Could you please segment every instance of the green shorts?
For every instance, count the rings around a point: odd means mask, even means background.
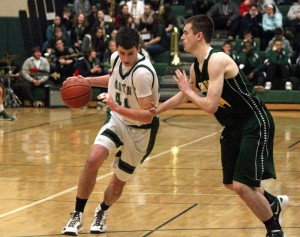
[[[265,108],[262,113],[257,116],[254,115],[247,118],[245,122],[235,123],[233,126],[225,127],[222,133],[220,141],[221,145],[221,150],[223,174],[223,184],[232,184],[233,180],[247,185],[253,187],[260,187],[261,180],[271,178],[276,178],[275,169],[273,159],[273,145],[275,126],[271,114]]]

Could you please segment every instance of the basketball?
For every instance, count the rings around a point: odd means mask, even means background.
[[[92,89],[88,82],[84,78],[80,77],[69,77],[63,84],[61,88],[61,97],[63,101],[68,107],[73,108],[80,108],[88,104],[90,101],[92,97]]]

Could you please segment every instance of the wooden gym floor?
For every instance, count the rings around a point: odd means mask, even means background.
[[[263,224],[259,222],[240,199],[233,193],[222,186],[219,139],[221,127],[213,117],[195,109],[175,109],[161,115],[161,125],[155,147],[151,155],[138,171],[136,175],[126,186],[122,197],[109,210],[107,233],[98,236],[102,237],[195,237],[265,237],[265,230]],[[92,143],[105,118],[105,112],[94,108],[75,110],[64,108],[11,108],[6,110],[17,117],[15,122],[0,121],[0,236],[9,237],[61,236],[61,229],[69,219],[69,214],[74,208],[77,180]],[[300,237],[300,112],[272,112],[276,125],[276,133],[274,150],[278,179],[263,181],[263,186],[273,194],[287,194],[290,198],[289,208],[284,214],[284,229],[287,237]],[[102,199],[103,193],[112,173],[110,157],[99,171],[96,186],[86,207],[83,232],[80,236],[97,236],[89,234],[89,229],[95,208]]]

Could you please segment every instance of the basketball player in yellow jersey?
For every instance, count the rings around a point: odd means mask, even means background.
[[[107,121],[100,130],[95,140],[89,156],[81,174],[79,179],[76,200],[75,210],[71,214],[71,218],[62,231],[63,234],[76,236],[82,229],[84,208],[96,182],[97,173],[103,162],[109,155],[111,151],[120,148],[113,162],[114,169],[114,173],[109,184],[104,193],[104,198],[101,204],[96,208],[93,221],[90,227],[90,233],[101,233],[106,231],[106,220],[109,207],[118,200],[121,195],[126,182],[130,179],[139,165],[145,160],[152,150],[159,125],[158,117],[153,115],[152,103],[158,104],[159,98],[159,90],[158,79],[155,71],[149,60],[142,55],[138,53],[140,49],[140,41],[138,32],[130,28],[122,28],[116,35],[117,52],[112,55],[111,59],[112,71],[111,75],[95,77],[86,77],[91,86],[108,87],[108,93],[101,94],[98,98],[103,100],[109,107]]]
[[[157,109],[157,114],[177,106],[182,103],[190,100],[200,108],[208,113],[213,114],[224,128],[221,137],[221,155],[223,171],[223,182],[225,186],[238,194],[260,221],[264,222],[267,232],[267,237],[284,237],[285,235],[281,228],[282,214],[288,203],[288,197],[284,195],[275,197],[261,188],[261,181],[270,178],[276,178],[273,156],[274,123],[270,113],[257,96],[253,86],[240,74],[237,66],[230,56],[222,52],[216,52],[210,45],[214,27],[211,18],[205,15],[197,15],[186,20],[185,25],[181,39],[183,43],[185,51],[193,53],[196,58],[190,68],[190,81],[187,77],[186,73],[179,70],[175,72],[174,80],[177,82],[180,92],[162,104]],[[204,96],[200,96],[196,91],[201,91]]]

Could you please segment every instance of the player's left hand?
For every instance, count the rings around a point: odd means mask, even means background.
[[[192,91],[192,86],[186,75],[185,70],[184,70],[181,72],[178,68],[175,72],[176,76],[173,76],[173,78],[176,82],[180,90],[185,94],[186,94],[191,91]]]
[[[107,93],[102,93],[98,95],[97,98],[106,104],[110,107],[111,111],[114,111],[117,106],[118,106],[113,99],[112,96],[111,96]]]

